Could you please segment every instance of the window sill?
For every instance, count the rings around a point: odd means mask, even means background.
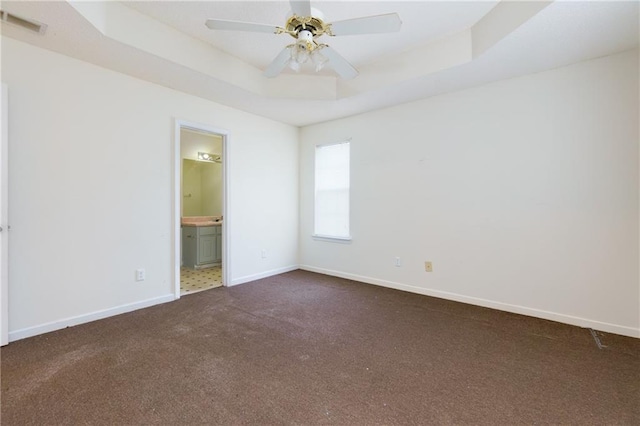
[[[319,235],[313,234],[312,237],[314,240],[321,241],[332,242],[346,244],[350,244],[352,240],[351,236],[347,237],[341,237],[331,236]]]

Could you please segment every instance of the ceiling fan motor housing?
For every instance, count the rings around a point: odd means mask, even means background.
[[[313,33],[309,30],[305,29],[298,32],[298,40],[295,45],[300,49],[302,49],[310,52],[315,49],[317,45],[313,39]]]
[[[314,8],[311,8],[312,16],[306,17],[298,16],[294,14],[288,18],[285,27],[286,32],[293,36],[295,38],[299,38],[300,31],[305,30],[310,31],[313,37],[319,36],[326,33],[330,34],[329,25],[324,22],[324,15],[318,10]]]

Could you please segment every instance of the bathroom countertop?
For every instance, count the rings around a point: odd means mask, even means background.
[[[222,221],[221,217],[213,216],[192,216],[190,217],[182,217],[181,222],[181,226],[199,227],[210,226],[221,226],[223,222]]]
[[[220,226],[222,225],[222,221],[208,221],[190,222],[186,222],[182,221],[182,226],[194,227],[215,226]]]

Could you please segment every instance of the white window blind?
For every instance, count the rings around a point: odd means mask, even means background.
[[[336,144],[316,146],[315,159],[315,215],[314,232],[315,236],[343,239],[350,239],[349,220],[350,176],[350,142],[344,142]]]

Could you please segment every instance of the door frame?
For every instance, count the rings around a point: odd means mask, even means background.
[[[230,236],[229,191],[229,161],[230,155],[229,130],[180,119],[175,119],[174,124],[173,176],[172,207],[172,222],[173,228],[172,233],[173,251],[174,299],[180,299],[181,236],[181,169],[182,165],[181,150],[181,137],[180,133],[182,129],[191,130],[202,133],[206,133],[222,137],[222,186],[223,190],[222,199],[223,206],[222,211],[223,218],[222,229],[222,282],[223,286],[229,285],[231,277],[230,268]]]
[[[0,238],[0,346],[8,344],[8,322],[9,318],[8,313],[8,247],[9,233],[8,210],[8,143],[8,87],[2,82],[1,87],[0,130],[0,208],[0,226],[2,230]]]

